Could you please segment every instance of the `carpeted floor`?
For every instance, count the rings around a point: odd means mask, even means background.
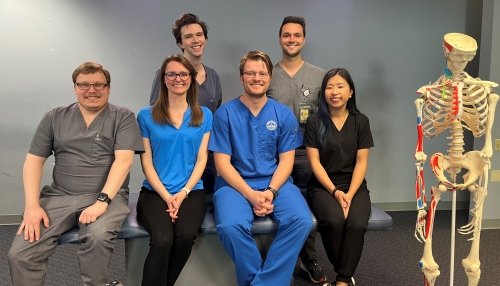
[[[418,286],[423,285],[423,279],[418,263],[422,255],[423,246],[417,242],[413,235],[416,212],[391,212],[394,222],[394,227],[393,231],[375,232],[366,232],[365,245],[362,258],[355,275],[357,286]],[[80,285],[78,274],[78,263],[76,257],[77,245],[64,245],[58,247],[56,253],[51,257],[46,282],[46,286]],[[493,286],[500,285],[500,230],[483,230],[481,234],[481,248],[480,253],[482,274],[479,286]],[[441,275],[435,285],[449,285],[450,227],[451,211],[437,211],[434,233],[434,258],[440,266]],[[0,286],[11,285],[6,258],[6,254],[16,230],[17,226],[0,226]],[[467,285],[467,280],[460,261],[468,255],[470,244],[464,236],[457,234],[456,239],[456,245],[455,274],[454,285],[459,286]],[[124,246],[123,239],[118,241],[110,269],[110,278],[124,281],[125,275]],[[327,259],[322,246],[319,234],[317,239],[318,261],[332,281],[335,277],[334,271]],[[295,286],[309,286],[316,285],[307,281],[305,276],[297,267],[295,274]],[[457,227],[464,225],[467,221],[467,214],[464,210],[457,214]]]

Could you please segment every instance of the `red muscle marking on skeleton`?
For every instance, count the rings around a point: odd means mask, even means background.
[[[458,96],[458,86],[454,86],[453,94],[453,98],[452,102],[453,104],[452,109],[452,113],[454,116],[455,119],[458,114],[459,110],[459,104],[460,104]]]
[[[431,157],[431,162],[430,162],[432,169],[436,174],[437,170],[440,170],[439,159],[441,158],[435,154]]]
[[[453,47],[448,43],[444,41],[443,44],[447,51],[447,52],[451,52],[453,49]]]
[[[437,203],[434,198],[434,195],[432,195],[432,201],[430,205],[429,211],[427,214],[426,223],[426,227],[425,238],[427,239],[428,237],[431,233],[431,231],[430,231],[433,226],[433,220],[434,222],[433,216],[434,218],[435,208]],[[431,192],[433,192],[432,190]]]
[[[423,170],[421,170],[417,173],[417,177],[415,183],[416,193],[416,197],[417,199],[421,198],[422,194],[422,191],[420,190],[423,190],[425,185],[424,179],[424,175]],[[426,197],[424,192],[423,194],[423,202],[427,201],[426,200]]]
[[[416,197],[418,199],[419,199],[421,195],[420,191],[420,187],[419,180],[418,177],[415,181]]]
[[[417,145],[416,151],[418,152],[422,152],[423,150],[423,129],[420,123],[417,127],[417,132],[418,136]]]
[[[422,189],[426,188],[425,187],[424,173],[423,168],[420,172],[420,176]],[[426,202],[427,201],[425,192],[424,191],[423,202]]]

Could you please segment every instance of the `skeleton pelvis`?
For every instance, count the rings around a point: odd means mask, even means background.
[[[433,172],[438,180],[449,189],[461,190],[465,189],[470,185],[477,181],[480,176],[482,175],[485,162],[481,155],[481,151],[471,151],[464,154],[462,162],[458,165],[450,163],[449,157],[440,153],[436,153],[432,155],[430,162]],[[445,170],[449,173],[455,172],[458,169],[465,169],[469,171],[463,175],[464,183],[460,184],[450,182],[444,173]]]

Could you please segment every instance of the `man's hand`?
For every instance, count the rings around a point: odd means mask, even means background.
[[[92,205],[83,210],[81,214],[80,213],[79,222],[82,223],[89,224],[94,222],[98,219],[97,218],[104,214],[108,206],[109,205],[105,202],[97,201]]]
[[[249,198],[247,198],[252,205],[253,207],[254,213],[258,216],[264,216],[269,214],[273,212],[274,206],[272,203],[273,197],[272,193],[271,192],[254,190]]]
[[[39,240],[40,236],[40,224],[42,221],[45,228],[49,228],[49,219],[45,211],[39,206],[37,207],[29,208],[25,209],[23,216],[23,220],[17,232],[18,236],[19,235],[23,234],[25,240],[29,240],[30,243],[34,242]]]

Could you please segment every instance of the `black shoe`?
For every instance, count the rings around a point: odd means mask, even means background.
[[[304,264],[301,260],[300,263],[300,269],[307,273],[308,276],[310,280],[314,283],[322,283],[326,282],[326,275],[325,275],[315,259],[314,259],[307,261],[307,264]]]

